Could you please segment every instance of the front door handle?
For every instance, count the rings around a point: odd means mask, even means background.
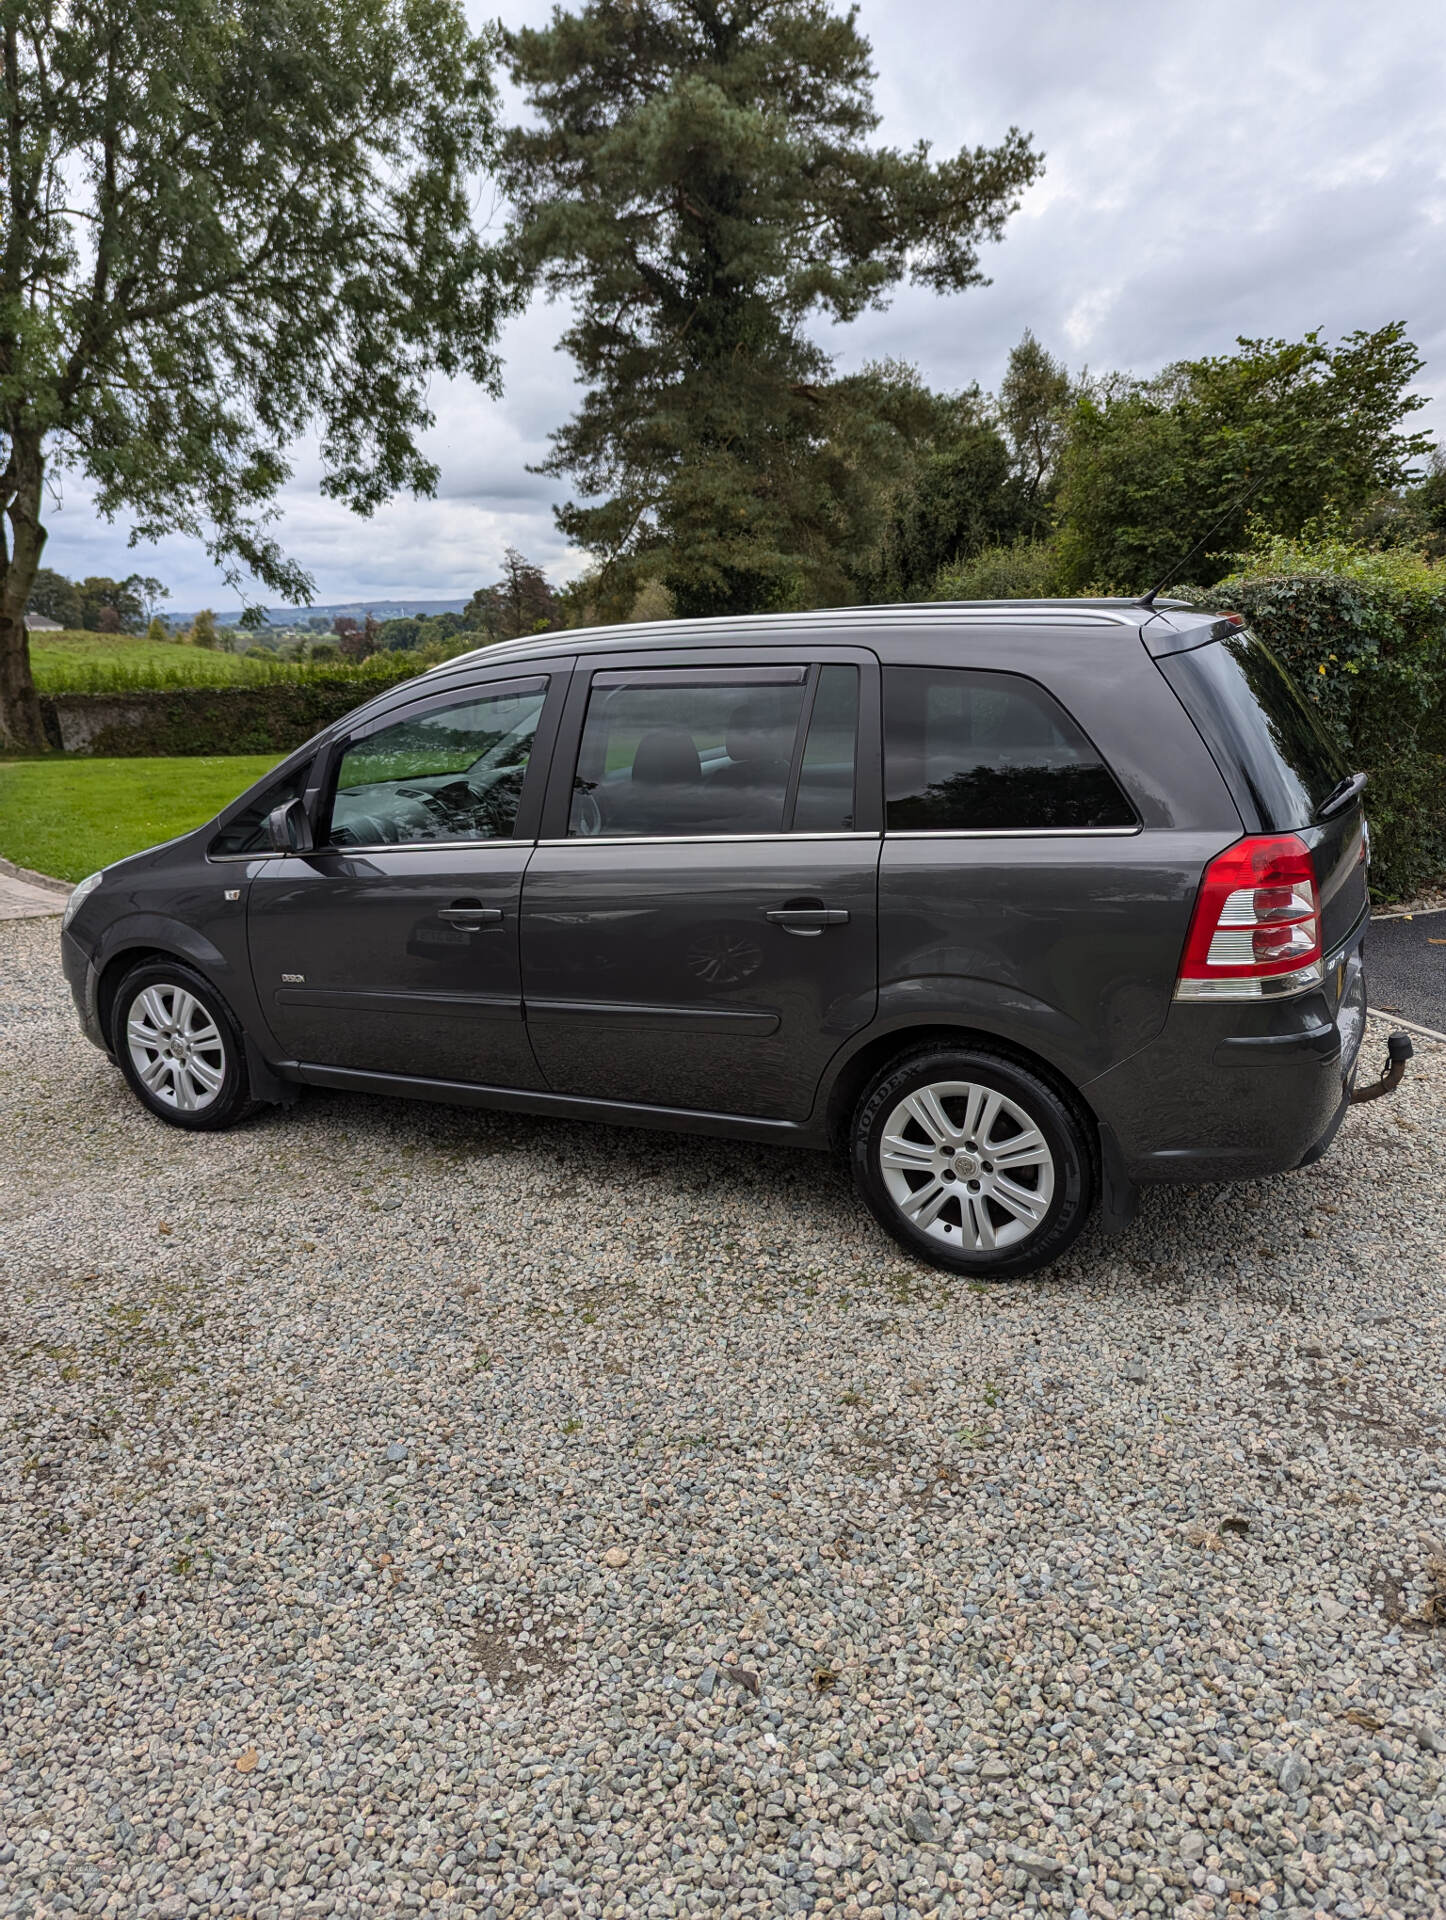
[[[451,924],[467,930],[479,930],[484,927],[501,927],[504,915],[500,908],[486,907],[479,902],[462,900],[438,910],[438,917]]]
[[[780,926],[786,932],[804,936],[816,936],[822,934],[827,927],[846,924],[850,918],[847,910],[821,907],[788,907],[766,911],[765,916],[770,923]]]

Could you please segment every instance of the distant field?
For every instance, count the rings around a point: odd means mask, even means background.
[[[0,853],[20,865],[72,881],[122,857],[201,825],[276,763],[275,755],[249,755],[206,758],[51,758],[0,762]]]
[[[107,635],[69,630],[33,635],[29,643],[36,687],[44,694],[70,692],[126,692],[150,689],[305,682],[318,678],[354,678],[366,687],[388,685],[418,670],[416,658],[404,653],[381,654],[359,665],[336,661],[298,663],[215,652],[180,643],[154,643],[139,635]]]
[[[254,680],[270,664],[175,643],[152,643],[142,635],[108,635],[75,631],[31,635],[30,650],[34,679],[41,692],[106,690],[129,682],[135,676],[160,676],[157,684],[198,685],[242,683]]]

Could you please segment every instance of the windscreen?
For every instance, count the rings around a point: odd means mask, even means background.
[[[1347,774],[1347,766],[1310,706],[1273,653],[1247,630],[1158,662],[1202,734],[1238,801],[1253,803],[1262,830],[1281,832],[1311,825],[1320,804]]]

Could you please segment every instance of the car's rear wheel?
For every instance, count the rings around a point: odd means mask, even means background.
[[[151,1112],[170,1124],[190,1130],[221,1130],[236,1123],[253,1110],[241,1034],[223,998],[199,973],[181,963],[146,962],[124,978],[114,998],[111,1021],[113,1053],[134,1093]]]
[[[884,1069],[865,1091],[854,1116],[851,1157],[856,1186],[878,1220],[910,1252],[954,1273],[987,1279],[1027,1274],[1058,1258],[1081,1232],[1093,1204],[1096,1181],[1094,1155],[1087,1129],[1053,1085],[1018,1062],[987,1049],[960,1046],[921,1051]]]

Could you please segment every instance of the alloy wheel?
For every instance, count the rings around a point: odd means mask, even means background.
[[[885,1189],[904,1220],[945,1247],[958,1251],[995,1251],[1017,1246],[1037,1230],[1049,1211],[1057,1180],[1054,1157],[1039,1125],[1020,1103],[988,1085],[963,1080],[938,1082],[913,1089],[893,1107],[878,1142],[879,1167]]]
[[[142,989],[131,1003],[126,1022],[126,1037],[131,1062],[140,1081],[154,1098],[180,1112],[201,1113],[214,1102],[222,1089],[226,1068],[226,1044],[216,1019],[197,997],[182,985],[157,982]]]

